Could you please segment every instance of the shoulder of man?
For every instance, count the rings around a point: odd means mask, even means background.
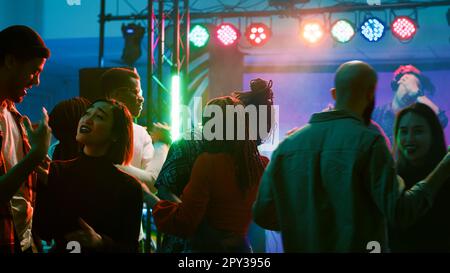
[[[17,118],[21,118],[22,116],[22,115],[18,110],[13,102],[8,101],[6,102],[7,104],[7,108],[10,113],[17,119]]]
[[[138,124],[134,123],[133,124],[133,132],[134,138],[139,138],[148,140],[148,139],[152,140],[150,135],[147,130],[147,128]]]
[[[370,145],[378,138],[385,138],[383,130],[374,122],[368,126],[365,125],[361,122],[351,119],[346,119],[348,122],[345,127],[341,124],[340,132],[339,137],[344,138],[350,137],[352,139],[359,139],[359,145]],[[323,137],[324,129],[314,130],[314,124],[307,124],[296,132],[285,139],[280,145],[281,147],[288,148],[300,144],[306,140],[315,141]]]
[[[23,117],[21,113],[18,111],[13,102],[7,101],[7,108],[16,122],[17,126],[19,127],[20,133],[25,144],[27,146],[30,148],[30,145],[28,141],[28,137],[27,132],[22,122],[21,121],[22,117]]]
[[[143,126],[133,122],[133,129],[135,133],[136,131],[140,133],[143,133],[144,132],[148,134],[146,127]]]

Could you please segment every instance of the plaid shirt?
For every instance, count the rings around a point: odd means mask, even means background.
[[[155,184],[157,188],[162,185],[168,187],[175,195],[180,196],[182,193],[189,180],[192,168],[197,158],[203,151],[202,141],[196,140],[186,140],[182,139],[175,142],[171,145],[166,159],[159,174]]]
[[[197,158],[203,151],[203,142],[199,140],[188,140],[182,139],[175,142],[171,145],[166,159],[156,181],[155,185],[158,189],[161,186],[167,186],[176,196],[181,196],[182,193],[189,180],[192,168]],[[185,239],[169,234],[164,234],[161,246],[156,250],[161,253],[179,253],[187,251],[187,242]],[[191,139],[194,139],[194,133],[191,133]]]
[[[12,253],[16,252],[16,249],[20,248],[20,242],[16,242],[12,210],[10,201],[0,203],[0,253]],[[29,175],[26,181],[19,190],[21,190],[24,197],[31,202],[32,206],[34,207],[36,183],[37,176],[34,172]],[[8,108],[15,120],[19,128],[22,138],[24,155],[28,153],[31,147],[28,140],[25,129],[20,121],[21,117],[22,117],[15,107],[13,103],[9,103]],[[3,153],[0,148],[0,176],[5,175],[6,173],[5,162]],[[3,132],[0,130],[0,144],[3,144]]]

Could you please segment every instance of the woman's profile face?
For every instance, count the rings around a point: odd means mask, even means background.
[[[397,140],[399,151],[403,154],[405,158],[413,163],[419,163],[424,161],[431,147],[432,135],[430,127],[425,118],[417,114],[411,112],[407,112],[401,119],[399,123],[399,127],[397,136]]]
[[[105,145],[113,141],[112,130],[114,120],[113,119],[113,106],[106,102],[99,101],[95,103],[90,107],[86,111],[86,112],[80,119],[78,126],[76,138],[77,141],[85,145]]]

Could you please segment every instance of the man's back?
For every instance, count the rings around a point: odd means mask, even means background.
[[[385,198],[396,200],[398,193],[393,183],[382,184],[374,186],[369,176],[369,170],[377,167],[370,160],[374,146],[383,149],[384,144],[386,160],[381,160],[383,164],[393,164],[381,135],[365,126],[360,119],[347,112],[339,111],[332,111],[313,115],[308,125],[282,143],[274,154],[264,179],[270,180],[272,193],[274,198],[279,227],[282,231],[285,252],[334,252],[365,251],[368,241],[378,241],[385,246],[385,218],[374,200],[378,196],[380,201]],[[382,174],[394,177],[394,168],[391,173]],[[255,214],[259,214],[255,206]]]

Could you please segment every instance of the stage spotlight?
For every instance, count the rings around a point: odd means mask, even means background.
[[[238,40],[240,36],[240,34],[236,27],[235,28],[232,24],[226,23],[222,23],[217,27],[216,32],[216,36],[220,43],[225,46],[229,46],[235,44]]]
[[[133,23],[126,25],[122,24],[122,33],[124,37],[125,41],[125,46],[123,50],[121,58],[124,63],[131,66],[138,60],[141,55],[141,45],[142,39],[145,33],[145,28],[140,25],[141,24],[137,25]]]
[[[254,46],[261,46],[267,42],[271,35],[271,31],[269,27],[262,23],[254,23],[250,25],[249,25],[247,29],[245,34],[248,41]]]
[[[383,37],[385,29],[385,27],[381,20],[377,18],[369,18],[364,21],[360,28],[361,33],[365,39],[369,41],[370,42],[377,42]]]
[[[312,45],[317,44],[323,39],[324,35],[324,28],[322,24],[318,21],[314,21],[307,20],[309,21],[304,22],[301,27],[300,37],[307,43]]]
[[[355,34],[355,30],[353,25],[350,21],[343,19],[337,21],[332,25],[331,30],[331,34],[334,40],[340,43],[346,43],[353,39],[353,38]]]
[[[391,30],[394,36],[400,40],[401,41],[407,41],[413,38],[415,35],[417,31],[417,27],[414,20],[409,17],[405,16],[400,16],[395,18],[391,25]]]
[[[193,46],[199,48],[206,46],[209,40],[210,36],[208,30],[205,26],[201,25],[196,25],[191,28],[191,30],[189,34],[189,39]]]
[[[181,105],[180,76],[178,75],[172,75],[171,87],[171,137],[173,141],[177,140],[180,137],[181,119],[180,115],[181,111],[180,105]]]

